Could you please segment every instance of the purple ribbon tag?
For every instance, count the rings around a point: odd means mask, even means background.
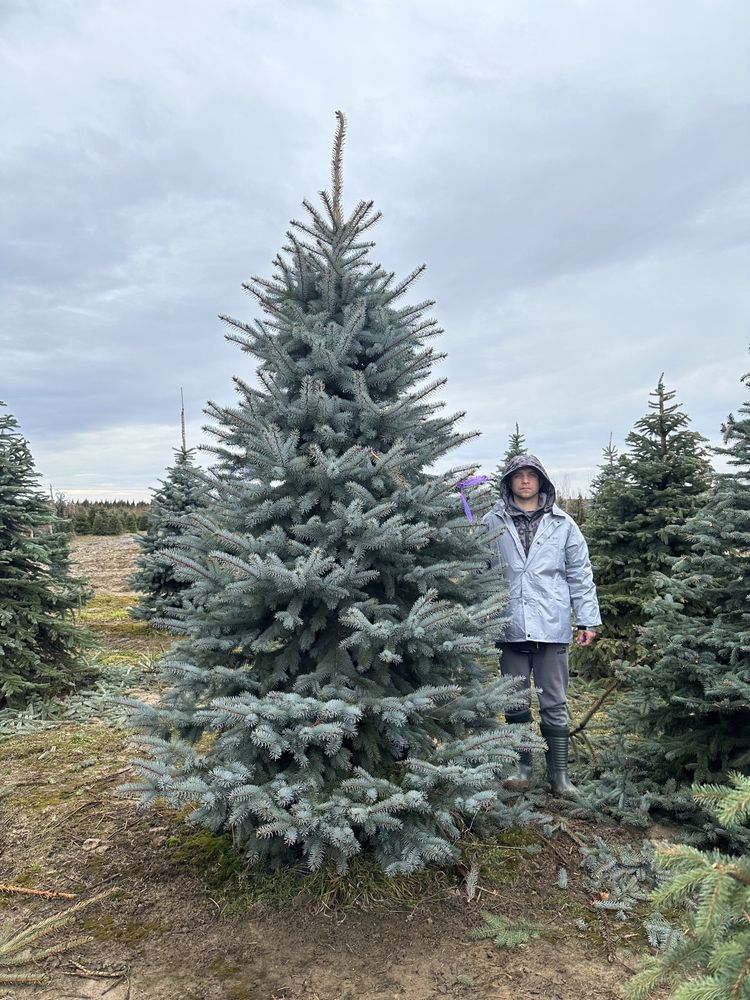
[[[456,484],[462,500],[466,517],[471,523],[473,520],[473,516],[465,494],[465,490],[470,487],[482,484],[488,481],[490,477],[486,475],[476,476],[460,481]]]

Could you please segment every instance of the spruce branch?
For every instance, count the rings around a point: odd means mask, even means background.
[[[471,938],[477,940],[492,938],[496,947],[513,949],[531,939],[540,937],[540,931],[534,924],[521,918],[514,919],[486,911],[481,911],[484,924],[470,933]]]
[[[75,915],[84,909],[109,897],[119,891],[119,887],[111,887],[58,913],[43,919],[19,931],[15,931],[9,918],[0,930],[0,983],[42,983],[45,978],[44,973],[14,973],[9,971],[12,967],[30,964],[71,949],[89,941],[91,937],[81,936],[56,943],[44,949],[34,950],[33,945],[42,938],[67,927],[74,921]]]

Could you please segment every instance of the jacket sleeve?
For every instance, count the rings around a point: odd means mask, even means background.
[[[586,542],[578,526],[572,520],[565,547],[565,568],[571,603],[577,624],[591,628],[602,624],[590,559]]]

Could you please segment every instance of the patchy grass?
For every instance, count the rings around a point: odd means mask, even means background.
[[[80,617],[81,623],[93,634],[105,657],[115,657],[132,662],[135,654],[141,658],[146,657],[152,659],[158,658],[169,648],[173,641],[172,635],[155,631],[147,623],[130,619],[127,609],[135,603],[135,595],[121,594],[100,594],[94,596],[88,604],[82,609]]]
[[[50,731],[18,735],[0,740],[0,780],[9,790],[1,801],[0,808],[22,810],[28,818],[38,820],[53,807],[65,805],[75,809],[96,783],[106,779],[108,760],[116,759],[123,749],[124,733],[100,724],[62,726]],[[53,837],[58,834],[57,817],[48,830],[43,823],[37,827],[37,836],[48,834]],[[22,772],[22,781],[15,780]]]
[[[456,878],[443,870],[434,869],[423,871],[407,876],[387,876],[373,857],[365,856],[352,859],[346,874],[338,873],[333,865],[324,865],[320,870],[311,873],[305,868],[284,867],[270,872],[248,870],[224,887],[222,913],[226,916],[238,916],[249,912],[260,902],[280,909],[297,900],[317,912],[335,910],[350,910],[365,911],[376,909],[413,908],[429,899],[445,897],[447,890],[456,884]]]
[[[221,888],[240,875],[243,869],[242,857],[232,844],[229,836],[217,834],[207,829],[189,832],[184,838],[175,833],[167,839],[166,845],[170,852],[170,862],[176,867],[185,869],[202,880],[208,889]]]
[[[91,918],[83,921],[83,926],[92,937],[102,942],[114,942],[134,948],[145,943],[146,939],[165,933],[165,929],[160,922],[155,920],[142,922],[132,919],[123,921],[118,920],[110,914],[103,914],[96,918]]]
[[[319,871],[311,872],[304,866],[287,866],[271,871],[258,870],[247,864],[240,851],[235,848],[229,836],[204,829],[187,833],[175,832],[169,837],[170,865],[200,880],[206,892],[219,895],[223,914],[234,916],[245,914],[259,903],[282,908],[297,899],[317,910],[352,909],[366,910],[381,907],[414,906],[428,899],[443,897],[460,889],[463,879],[461,871],[469,866],[471,857],[476,857],[480,883],[491,887],[509,883],[529,856],[541,850],[539,835],[530,829],[514,828],[501,832],[489,842],[470,838],[461,843],[462,864],[451,870],[435,868],[404,876],[387,876],[373,856],[366,855],[353,858],[345,875],[338,872],[333,864],[326,864]]]
[[[351,860],[347,874],[338,873],[333,864],[326,864],[319,871],[311,872],[304,866],[286,866],[270,871],[253,868],[233,845],[228,835],[186,827],[184,833],[176,830],[167,840],[170,867],[200,881],[206,892],[219,897],[223,915],[235,916],[247,913],[259,903],[282,908],[297,898],[317,910],[348,908],[368,909],[382,905],[392,906],[398,903],[415,903],[426,894],[443,893],[447,887],[456,885],[458,877],[437,869],[420,872],[410,876],[387,877],[373,856],[360,856]]]
[[[540,851],[541,839],[538,832],[531,827],[524,828],[511,828],[501,831],[488,841],[471,838],[464,841],[460,844],[464,866],[469,869],[472,859],[476,861],[480,884],[494,885],[507,882],[518,870],[523,861],[531,855]]]
[[[68,763],[72,765],[78,757],[95,755],[100,758],[113,750],[122,748],[124,733],[102,725],[94,723],[88,725],[74,725],[57,728],[53,733],[41,732],[26,734],[0,739],[0,767],[7,763],[15,763],[34,756],[41,759],[57,757],[57,763]]]

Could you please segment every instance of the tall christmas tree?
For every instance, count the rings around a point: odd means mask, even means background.
[[[174,564],[193,584],[184,637],[165,661],[175,686],[155,708],[142,707],[136,721],[148,730],[151,758],[140,761],[143,796],[197,804],[190,818],[214,829],[229,828],[248,855],[271,864],[303,859],[314,869],[330,857],[342,871],[361,849],[372,850],[388,873],[404,873],[457,858],[455,841],[466,824],[483,831],[525,818],[499,784],[500,771],[534,740],[525,729],[500,724],[497,716],[516,700],[508,680],[498,676],[491,657],[505,593],[500,571],[488,571],[486,543],[465,519],[454,485],[462,470],[428,471],[435,461],[471,436],[456,429],[460,415],[445,416],[432,396],[445,380],[424,383],[437,356],[425,343],[442,331],[424,313],[431,303],[398,304],[422,268],[400,282],[369,259],[368,232],[380,216],[364,201],[346,218],[341,203],[341,160],[345,121],[339,112],[331,192],[322,192],[323,211],[305,201],[308,219],[294,224],[272,280],[257,278],[248,286],[266,317],[249,324],[226,317],[230,339],[260,360],[257,387],[235,378],[240,400],[231,408],[209,403],[218,458],[211,506],[180,541]]]
[[[67,535],[58,529],[47,496],[40,490],[31,452],[13,415],[0,411],[0,707],[19,707],[35,697],[44,697],[68,690],[91,679],[92,672],[81,656],[88,639],[75,622],[75,614],[87,597],[84,581],[71,577]]]
[[[730,772],[750,773],[750,558],[750,401],[742,405],[739,418],[730,415],[723,429],[725,448],[717,449],[735,470],[717,475],[715,485],[702,499],[702,508],[679,529],[680,546],[685,554],[671,562],[667,572],[656,577],[660,594],[647,606],[651,616],[643,633],[644,662],[622,669],[629,690],[610,715],[611,725],[622,735],[614,759],[608,757],[603,767],[610,775],[627,771],[630,800],[640,796],[652,814],[676,817],[701,829],[708,840],[722,835],[715,822],[697,807],[689,791],[692,782],[726,782]]]
[[[698,508],[700,496],[711,483],[711,470],[702,435],[688,429],[690,419],[673,400],[676,392],[665,389],[662,375],[649,401],[649,412],[640,419],[626,439],[627,451],[617,459],[612,450],[605,454],[605,463],[597,480],[591,513],[585,527],[604,622],[603,635],[593,647],[576,654],[576,666],[592,675],[609,674],[617,660],[635,661],[644,653],[639,634],[648,617],[644,604],[655,596],[653,573],[666,571],[672,559],[686,552],[686,542],[678,529]]]
[[[186,515],[202,510],[206,505],[208,498],[208,488],[205,481],[198,473],[194,464],[194,450],[186,447],[184,405],[181,411],[181,448],[175,450],[175,460],[160,488],[155,491],[150,509],[146,534],[138,536],[137,541],[140,548],[137,571],[130,580],[131,586],[142,594],[137,604],[129,609],[132,618],[168,625],[175,617],[180,618],[191,582],[179,578],[168,556],[187,527]]]

